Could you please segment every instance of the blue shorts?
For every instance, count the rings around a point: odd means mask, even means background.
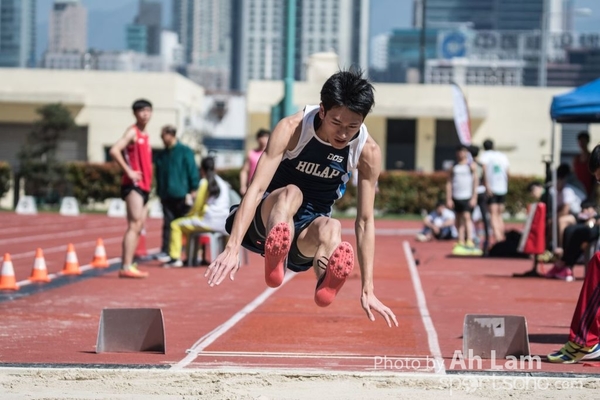
[[[310,211],[302,206],[295,215],[293,219],[294,223],[294,236],[288,256],[287,268],[293,271],[298,272],[306,271],[312,267],[313,263],[313,257],[308,257],[301,254],[297,246],[297,239],[301,232],[305,229],[317,218],[324,215]],[[262,220],[261,211],[263,203],[268,193],[266,193],[256,211],[252,222],[242,241],[242,246],[250,251],[264,255],[264,246],[266,238],[266,229]],[[226,232],[231,233],[234,218],[239,205],[236,205],[231,208],[230,214],[226,221]]]

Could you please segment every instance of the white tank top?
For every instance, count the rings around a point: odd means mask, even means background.
[[[472,198],[473,192],[473,177],[471,169],[468,164],[455,164],[452,169],[452,195],[453,199],[460,200],[467,200]]]

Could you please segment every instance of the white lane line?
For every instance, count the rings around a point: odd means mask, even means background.
[[[49,254],[61,252],[66,252],[67,245],[58,246],[47,248],[42,248],[44,255]],[[11,259],[34,258],[36,251],[30,251],[28,252],[19,253],[13,254],[11,252]],[[75,248],[83,248],[94,247],[96,244],[96,240],[88,242],[73,242]],[[104,244],[109,244],[117,242],[121,242],[123,240],[122,236],[107,239],[103,239]]]
[[[412,235],[420,232],[420,229],[408,229],[410,228],[402,229],[378,228],[374,231],[376,235],[385,236],[393,236]],[[351,228],[342,228],[342,234],[349,235],[354,234],[355,230]]]
[[[410,245],[407,241],[403,241],[403,246],[414,289],[416,294],[419,311],[427,334],[429,349],[434,359],[436,365],[435,369],[437,374],[445,374],[444,360],[443,360],[437,334],[431,316],[427,307],[426,301],[422,286]]]
[[[33,236],[18,237],[10,239],[6,239],[0,240],[0,245],[6,245],[12,243],[22,243],[41,240],[52,239],[75,237],[96,232],[108,233],[119,232],[123,232],[125,228],[113,226],[115,227],[102,228],[86,229],[67,231],[60,233],[57,232],[53,233],[39,235]]]
[[[196,359],[202,351],[239,322],[242,319],[253,311],[267,300],[273,294],[293,278],[296,274],[288,270],[282,285],[277,288],[268,288],[252,301],[234,315],[228,320],[198,340],[191,348],[186,351],[188,353],[186,357],[170,368],[174,370],[180,370],[186,367]]]

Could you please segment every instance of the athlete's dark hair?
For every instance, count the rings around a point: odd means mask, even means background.
[[[494,145],[493,141],[489,139],[486,139],[483,144],[484,150],[488,151],[493,149]]]
[[[143,108],[148,107],[152,108],[152,105],[150,101],[143,99],[137,99],[132,105],[132,109],[134,112],[138,110]]]
[[[340,71],[331,76],[324,84],[321,91],[321,101],[326,112],[335,107],[343,106],[347,108],[351,111],[360,114],[364,119],[372,109],[374,102],[374,89],[371,83],[366,79],[362,77],[362,70],[351,69],[347,71]]]
[[[600,168],[600,145],[596,145],[598,146],[595,146],[590,155],[590,157],[588,163],[588,167],[589,171],[593,174]]]
[[[215,170],[215,162],[213,157],[204,157],[201,162],[201,168],[204,173],[206,178],[208,182],[208,189],[209,197],[217,197],[220,193],[220,189],[218,184],[215,178],[216,175]]]

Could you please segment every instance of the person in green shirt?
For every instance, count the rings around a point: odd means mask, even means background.
[[[193,202],[199,182],[199,174],[193,150],[189,147],[179,142],[176,136],[177,129],[171,125],[167,125],[162,128],[161,137],[165,147],[155,158],[155,171],[157,195],[161,200],[163,211],[163,227],[161,252],[154,257],[159,261],[166,262],[170,260],[168,253],[171,236],[171,222],[187,214]]]

